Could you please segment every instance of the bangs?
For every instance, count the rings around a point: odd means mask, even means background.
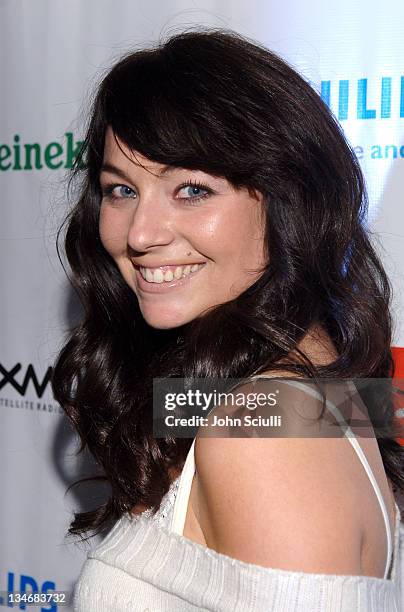
[[[243,154],[243,144],[241,136],[248,129],[245,125],[237,130],[228,99],[228,93],[219,91],[227,84],[222,84],[208,71],[195,67],[195,61],[175,58],[170,62],[168,57],[161,51],[152,50],[131,55],[115,67],[109,74],[103,84],[102,104],[100,109],[105,124],[110,126],[117,137],[133,152],[137,151],[150,160],[164,164],[191,169],[198,169],[215,175],[224,177],[237,187],[247,185],[251,180],[251,170]]]

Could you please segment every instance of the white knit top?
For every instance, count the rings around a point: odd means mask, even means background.
[[[101,543],[89,552],[74,590],[74,612],[189,612],[193,611],[242,612],[404,612],[404,582],[401,575],[404,570],[404,526],[401,522],[401,514],[397,503],[395,529],[391,535],[387,510],[375,477],[363,452],[351,430],[348,426],[345,432],[371,481],[382,510],[387,532],[388,552],[384,578],[348,575],[317,574],[268,568],[241,561],[217,552],[182,535],[195,466],[194,457],[194,441],[190,448],[181,474],[171,485],[154,518],[150,509],[137,516],[127,514],[121,517]],[[330,409],[334,412],[338,409],[331,403]]]

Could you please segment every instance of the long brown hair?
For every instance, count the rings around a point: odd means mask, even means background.
[[[72,280],[84,309],[82,321],[72,330],[55,364],[52,383],[55,399],[61,404],[81,438],[80,452],[88,446],[111,488],[109,499],[97,508],[76,514],[68,533],[98,532],[137,505],[157,509],[170,484],[169,469],[181,466],[192,439],[154,439],[152,433],[152,377],[241,378],[276,367],[278,362],[292,353],[313,322],[321,324],[337,348],[338,358],[325,366],[316,366],[302,353],[303,363],[285,368],[308,377],[393,377],[394,369],[391,351],[390,285],[366,227],[367,197],[361,168],[337,121],[319,95],[291,66],[270,50],[230,30],[185,31],[150,49],[137,50],[126,55],[105,75],[95,95],[82,151],[82,161],[73,169],[73,180],[80,183],[80,195],[61,228],[66,227],[65,250],[72,272]],[[101,244],[98,227],[101,196],[99,177],[107,126],[130,148],[157,162],[222,175],[236,188],[243,187],[263,193],[266,213],[266,239],[270,260],[262,276],[242,294],[182,327],[169,330],[154,330],[143,320],[136,297]],[[388,434],[377,439],[387,475],[398,488],[404,489],[403,450],[395,440],[391,405],[383,415]]]

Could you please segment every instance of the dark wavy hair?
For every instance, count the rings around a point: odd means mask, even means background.
[[[82,320],[70,333],[56,361],[52,381],[53,392],[82,440],[78,453],[88,447],[112,491],[106,502],[91,511],[76,513],[69,534],[97,533],[136,507],[157,509],[170,484],[170,471],[180,469],[193,440],[169,437],[155,439],[152,434],[152,377],[208,378],[245,378],[261,372],[283,370],[310,378],[393,378],[394,366],[391,352],[392,324],[390,310],[391,286],[366,229],[367,193],[359,163],[332,113],[309,83],[281,58],[263,46],[231,30],[198,28],[171,36],[163,43],[126,54],[103,78],[94,97],[80,159],[73,169],[73,179],[78,179],[79,197],[58,232],[57,248],[62,228],[66,227],[64,248],[72,271],[72,281],[85,311]],[[98,225],[101,196],[99,178],[107,126],[128,148],[162,164],[200,170],[224,177],[235,187],[263,193],[266,214],[265,233],[270,260],[260,278],[240,295],[180,327],[167,330],[152,329],[143,319],[136,297],[100,241]],[[391,401],[381,409],[384,432],[377,440],[387,475],[397,489],[404,490],[403,450],[399,444]],[[324,327],[336,347],[338,358],[328,365],[316,365],[297,346],[314,322]]]

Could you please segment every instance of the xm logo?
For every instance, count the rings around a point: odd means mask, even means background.
[[[52,373],[52,368],[49,366],[41,382],[39,380],[32,364],[27,367],[25,374],[20,372],[22,368],[22,364],[18,363],[10,370],[8,370],[0,363],[0,391],[7,385],[11,385],[21,396],[25,396],[30,380],[34,386],[38,399],[42,397],[51,379]]]

